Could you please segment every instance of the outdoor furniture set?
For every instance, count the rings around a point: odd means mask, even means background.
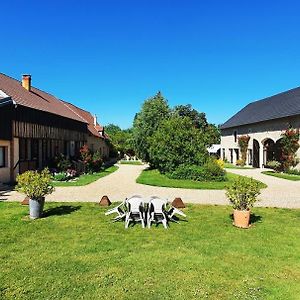
[[[163,199],[156,196],[153,196],[146,200],[140,195],[134,195],[133,197],[127,198],[119,205],[107,211],[104,215],[109,215],[117,212],[117,216],[113,219],[114,223],[116,221],[125,220],[125,228],[127,229],[131,221],[132,223],[141,222],[142,227],[145,228],[147,224],[148,228],[150,228],[152,223],[162,223],[167,230],[169,220],[170,221],[179,223],[178,222],[175,214],[185,217],[187,216],[180,210],[171,205],[166,199]]]

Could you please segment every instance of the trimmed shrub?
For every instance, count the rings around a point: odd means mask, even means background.
[[[200,181],[225,181],[226,179],[226,171],[219,166],[216,162],[217,161],[208,161],[208,162],[203,165],[204,166],[190,165],[182,165],[178,167],[175,171],[168,173],[167,174],[168,177],[172,179],[178,179]]]
[[[234,209],[241,210],[247,210],[251,208],[258,199],[257,198],[260,193],[260,184],[252,178],[248,178],[239,176],[232,184],[226,188],[226,195],[231,203],[232,203]]]

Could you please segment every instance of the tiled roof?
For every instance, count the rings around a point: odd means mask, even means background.
[[[5,94],[9,95],[16,104],[34,109],[51,113],[64,117],[86,123],[81,117],[76,114],[65,105],[64,102],[50,94],[33,87],[31,87],[31,92],[22,87],[21,82],[17,80],[5,75],[0,72],[0,88]]]
[[[91,113],[76,106],[70,103],[64,102],[65,105],[83,120],[87,123],[88,123],[88,129],[92,135],[102,138],[107,138],[104,136],[102,136],[100,132],[103,130],[103,127],[101,126],[97,123],[95,127],[94,124],[94,117]]]
[[[266,98],[258,101],[253,102],[249,104],[237,113],[222,125],[221,128],[222,129],[230,128],[245,125],[286,117],[300,115],[300,87]]]

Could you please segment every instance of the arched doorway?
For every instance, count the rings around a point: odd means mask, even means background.
[[[255,139],[253,139],[253,167],[255,168],[259,168],[260,166],[259,154],[260,150],[259,142]]]
[[[275,146],[275,142],[272,139],[268,138],[263,143],[263,161],[264,165],[268,165],[266,164],[269,163],[267,162],[276,160]]]
[[[274,146],[274,153],[275,151],[274,157],[275,155],[275,160],[279,161],[280,163],[282,160],[282,137],[281,139],[277,140]]]

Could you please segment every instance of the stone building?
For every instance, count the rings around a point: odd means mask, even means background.
[[[238,136],[248,135],[250,138],[248,147],[246,164],[258,168],[264,167],[268,161],[275,160],[279,160],[281,152],[281,146],[280,142],[282,133],[289,127],[300,128],[300,88],[296,88],[291,90],[251,103],[238,112],[221,126],[221,157],[234,164],[241,156],[238,141]],[[296,153],[300,158],[300,150]]]

